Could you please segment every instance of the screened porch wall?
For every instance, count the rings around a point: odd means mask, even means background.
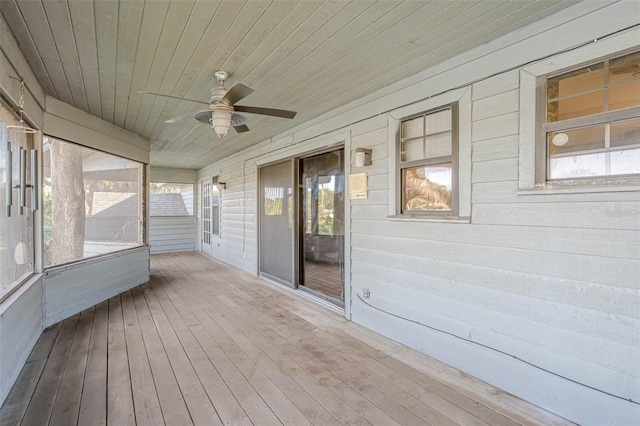
[[[640,231],[640,191],[574,193],[525,196],[518,193],[520,126],[520,71],[523,64],[548,56],[553,62],[563,50],[638,23],[639,11],[632,1],[604,5],[584,2],[518,31],[366,97],[198,171],[198,181],[217,175],[228,184],[222,195],[221,247],[214,257],[257,274],[257,166],[323,148],[339,139],[345,140],[345,151],[352,154],[357,146],[372,149],[373,165],[358,169],[347,159],[346,174],[364,172],[368,173],[368,199],[350,201],[348,278],[346,317],[574,421],[586,424],[632,424],[640,419],[640,407],[548,373],[493,350],[417,325],[422,323],[521,358],[554,373],[620,396],[640,401],[640,380],[636,368],[640,360],[639,321]],[[471,218],[457,223],[390,218],[396,190],[396,109],[416,102],[436,102],[438,94],[453,88],[470,91],[471,120],[465,123],[471,135],[469,193]],[[637,30],[619,36],[620,47],[640,38]],[[363,303],[364,289],[370,290],[372,308]],[[587,51],[597,60],[599,48],[586,46]],[[382,311],[408,318],[403,320]]]
[[[128,267],[125,274],[102,275],[98,287],[92,278],[99,276],[105,265],[109,264],[109,256],[64,267],[51,276],[44,276],[42,265],[42,239],[36,236],[35,247],[36,268],[35,275],[0,303],[0,396],[0,404],[4,401],[41,332],[46,325],[67,317],[118,293],[149,280],[148,246],[144,245],[132,250],[119,253],[119,257]],[[3,17],[0,17],[0,38],[2,45],[0,52],[0,92],[16,106],[19,102],[20,86],[13,77],[22,76],[25,81],[25,117],[41,132],[102,151],[134,160],[149,165],[150,142],[46,95],[29,67]],[[36,224],[40,221],[41,212],[37,212]],[[36,140],[37,149],[41,151],[41,142]]]
[[[4,401],[34,345],[43,330],[43,280],[41,276],[34,276],[14,292],[5,300],[0,303],[0,404]],[[0,50],[0,91],[15,105],[19,104],[20,86],[11,76],[22,75],[29,90],[25,94],[25,116],[38,128],[42,127],[45,94],[21,53],[18,46],[3,17],[0,16],[0,38],[2,46]]]

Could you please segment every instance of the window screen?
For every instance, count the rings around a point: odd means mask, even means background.
[[[138,246],[143,244],[144,215],[143,204],[144,164],[50,137],[45,137],[43,147],[44,246],[45,266],[57,265]]]

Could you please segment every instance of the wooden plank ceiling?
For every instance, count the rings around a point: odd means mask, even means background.
[[[150,140],[152,144],[151,165],[197,169],[450,58],[576,3],[576,0],[368,1],[315,0],[297,1],[130,0],[126,1],[35,0],[1,0],[1,11],[44,90],[50,95]],[[223,139],[218,139],[210,127],[192,120],[166,125],[163,120],[204,109],[202,104],[138,94],[139,89],[208,101],[210,88],[217,86],[213,73],[220,68],[232,74],[227,87],[239,80],[256,91],[238,104],[298,110],[297,118],[290,120],[247,114],[250,132],[237,134],[232,131]]]

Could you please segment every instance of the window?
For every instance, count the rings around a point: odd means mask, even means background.
[[[46,266],[57,265],[138,246],[144,244],[144,219],[143,200],[144,164],[53,138],[45,137],[43,145],[43,178],[44,260]]]
[[[212,181],[211,198],[211,218],[212,222],[211,229],[211,233],[214,235],[219,235],[220,233],[219,229],[220,221],[220,193],[218,185],[218,177],[214,177]]]
[[[203,181],[202,184],[202,215],[203,243],[208,245],[211,244],[211,183]]]
[[[458,148],[457,121],[458,105],[454,104],[402,120],[400,127],[399,158],[401,187],[401,196],[400,205],[402,214],[408,214],[457,215],[457,158]]]
[[[640,96],[640,52],[634,52],[595,63],[545,78],[544,141],[538,141],[546,148],[546,181],[632,175],[640,174]]]
[[[31,275],[34,271],[34,217],[30,185],[32,184],[30,151],[34,148],[34,135],[12,130],[6,126],[20,125],[19,119],[13,113],[10,108],[0,101],[0,203],[2,207],[0,215],[0,300]],[[19,186],[21,179],[21,159],[24,155],[26,171],[22,176],[25,180],[25,207],[21,209],[20,204]],[[8,208],[7,192],[11,193],[12,205]],[[11,168],[8,162],[11,156]]]
[[[157,216],[171,217],[188,216],[193,216],[193,206],[194,184],[170,183],[164,183],[152,182],[150,185],[150,197],[149,201],[150,209],[150,216],[154,217]]]

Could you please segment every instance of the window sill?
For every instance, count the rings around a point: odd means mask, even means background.
[[[403,215],[391,215],[386,218],[393,221],[419,222],[440,223],[465,223],[467,224],[471,222],[470,217],[446,216],[417,216]]]
[[[0,293],[0,316],[4,313],[5,309],[9,307],[13,302],[23,294],[41,278],[44,275],[40,273],[30,273],[23,277],[14,285],[8,287]]]
[[[78,266],[100,262],[113,258],[119,257],[142,251],[150,251],[150,245],[146,244],[142,244],[137,246],[107,253],[100,254],[62,264],[56,265],[46,266],[44,270],[44,275],[47,276],[51,274],[56,274],[71,269],[75,268]]]
[[[615,182],[589,181],[573,181],[559,182],[539,184],[531,188],[519,188],[517,192],[518,196],[541,195],[564,194],[597,193],[623,192],[640,191],[640,181],[636,180],[635,181]]]

